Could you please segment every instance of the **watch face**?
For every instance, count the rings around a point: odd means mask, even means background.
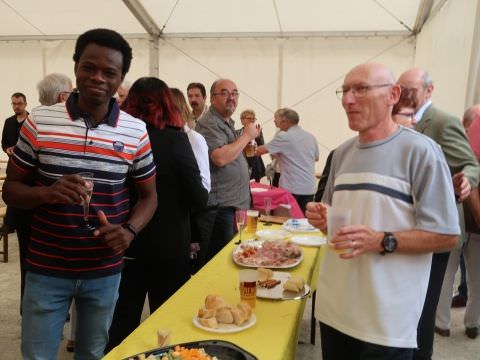
[[[391,252],[395,251],[395,250],[397,246],[397,241],[393,234],[388,234],[384,237],[383,244],[383,245],[385,252],[391,253]]]

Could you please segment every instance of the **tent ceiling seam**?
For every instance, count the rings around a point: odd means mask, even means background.
[[[140,2],[139,0],[123,0],[123,2],[132,14],[142,26],[149,35],[159,37],[162,31],[153,19]]]
[[[411,33],[413,33],[413,29],[410,28],[406,23],[396,16],[382,4],[377,0],[373,0],[375,4],[381,8],[393,18],[397,21],[398,21],[400,25],[401,25],[405,28]]]
[[[23,20],[33,28],[39,32],[40,34],[45,35],[45,33],[39,28],[30,21],[22,14],[18,11],[11,5],[6,1],[4,0],[1,1],[8,7]]]
[[[433,4],[433,0],[421,0],[418,10],[415,22],[413,29],[414,33],[416,34],[420,33],[427,20],[429,19],[431,11]]]
[[[173,38],[196,39],[202,38],[206,39],[215,38],[263,38],[267,39],[278,38],[329,38],[342,37],[346,38],[367,37],[403,37],[412,35],[407,31],[322,31],[320,32],[285,32],[282,34],[274,32],[252,33],[178,33],[162,34],[161,38]],[[73,40],[77,39],[78,34],[61,34],[57,35],[14,35],[0,36],[0,41],[29,41],[36,40],[38,41]],[[150,39],[151,35],[141,33],[121,34],[128,39]]]
[[[177,0],[174,5],[162,27],[161,32],[163,35],[163,32],[167,25],[169,21],[178,5],[180,0]]]
[[[282,33],[283,33],[283,29],[280,18],[278,8],[276,2],[276,0],[272,0],[274,9],[275,10],[275,14],[277,21],[278,26],[279,28],[279,32]]]

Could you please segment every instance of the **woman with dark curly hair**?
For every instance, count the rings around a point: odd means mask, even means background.
[[[146,294],[148,296],[151,313],[155,310],[189,279],[190,269],[189,255],[190,251],[190,212],[195,209],[202,209],[207,203],[208,191],[203,187],[199,169],[187,136],[183,130],[184,122],[177,108],[174,104],[171,91],[165,82],[155,77],[145,77],[137,80],[130,89],[128,96],[122,106],[122,110],[146,122],[156,168],[156,186],[158,198],[158,206],[151,221],[139,234],[125,254],[125,262],[119,292],[119,296],[109,334],[110,338],[105,352],[116,346],[139,325]]]
[[[415,117],[415,110],[417,106],[417,100],[416,96],[417,90],[414,88],[407,88],[402,86],[401,90],[401,94],[398,102],[393,106],[392,113],[392,117],[395,122],[406,127],[413,128],[416,122]]]

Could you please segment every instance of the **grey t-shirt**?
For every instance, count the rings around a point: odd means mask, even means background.
[[[248,208],[250,203],[249,181],[248,164],[242,152],[234,161],[222,167],[218,167],[210,161],[211,183],[211,191],[209,195],[208,205],[211,206],[217,205],[223,207]],[[205,137],[208,147],[209,155],[216,149],[234,142],[237,136],[234,129],[234,122],[231,118],[227,123],[212,106],[208,110],[198,121],[195,130]]]
[[[401,232],[416,229],[442,234],[456,235],[460,233],[451,176],[444,157],[438,145],[430,139],[410,129],[401,127],[386,139],[360,144],[357,137],[348,141],[337,148],[333,155],[330,173],[323,199],[332,206],[351,209],[351,225],[367,225],[375,231]],[[417,345],[416,331],[427,291],[432,257],[431,253],[421,253],[413,254],[397,252],[383,256],[375,252],[367,252],[348,260],[341,259],[335,251],[326,249],[317,285],[316,318],[339,331],[363,341],[384,346],[412,348]]]
[[[302,129],[300,126],[296,125],[288,129],[288,131],[280,131],[270,142],[265,145],[270,154],[278,155],[281,176],[280,177],[279,186],[288,190],[294,194],[299,195],[309,195],[315,193],[315,163],[319,156],[319,151],[317,142],[313,135]]]

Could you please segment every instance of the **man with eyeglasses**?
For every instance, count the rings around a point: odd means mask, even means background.
[[[434,88],[432,79],[426,70],[418,68],[413,68],[404,72],[399,78],[398,83],[405,87],[416,89],[417,95],[417,104],[415,116],[416,120],[415,130],[429,137],[439,144],[443,152],[449,167],[455,189],[459,217],[461,226],[463,227],[463,212],[461,208],[461,202],[468,197],[470,190],[478,186],[480,168],[467,140],[465,132],[459,119],[439,109],[432,104],[431,98]],[[428,290],[418,329],[418,349],[415,353],[415,360],[422,360],[431,359],[433,352],[434,329],[440,335],[449,336],[449,329],[435,328],[435,315],[445,274],[449,261],[450,252],[436,252],[433,256]]]
[[[236,84],[228,79],[218,79],[212,85],[210,91],[211,106],[205,115],[197,122],[196,129],[200,134],[204,136],[209,149],[211,177],[211,189],[208,202],[208,210],[199,222],[201,235],[200,250],[198,256],[200,266],[207,262],[230,241],[233,236],[233,227],[236,208],[247,209],[250,204],[249,175],[248,165],[242,151],[249,142],[259,136],[260,128],[253,123],[246,123],[241,135],[236,133],[232,116],[238,104],[239,93]]]
[[[25,273],[24,266],[24,261],[28,244],[30,218],[30,214],[14,207],[8,205],[3,226],[1,231],[8,233],[16,231],[19,246],[21,277],[21,284],[20,303],[23,297]],[[11,97],[11,104],[15,114],[5,120],[2,136],[2,149],[9,157],[13,155],[13,150],[18,140],[20,130],[24,122],[29,115],[26,109],[27,103],[25,95],[19,92],[15,92]],[[20,315],[22,313],[20,304]]]
[[[15,114],[5,120],[2,135],[2,148],[5,153],[10,157],[12,155],[14,146],[15,146],[18,140],[20,129],[23,123],[29,114],[26,108],[27,104],[26,97],[23,93],[17,92],[11,96],[11,105],[13,110]]]
[[[329,241],[318,280],[315,316],[320,321],[323,359],[382,359],[411,360],[417,344],[416,331],[427,288],[432,252],[441,249],[451,249],[457,241],[460,232],[449,170],[440,149],[432,140],[394,122],[391,115],[393,106],[399,99],[401,90],[390,70],[382,64],[369,63],[356,66],[346,75],[343,85],[337,92],[341,97],[350,128],[359,134],[337,147],[333,155],[329,177],[321,203],[308,203],[306,215],[310,223],[326,232],[329,207],[351,209],[351,224],[337,229]]]

